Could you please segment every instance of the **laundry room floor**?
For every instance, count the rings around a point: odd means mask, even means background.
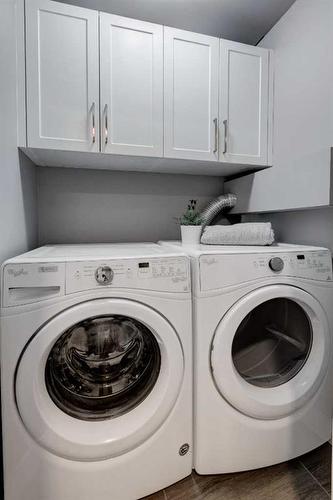
[[[331,498],[331,458],[332,448],[328,442],[319,448],[298,458],[285,463],[253,471],[232,474],[201,476],[193,472],[192,475],[164,490],[145,498],[145,500],[197,500],[201,499],[210,500],[325,500]]]

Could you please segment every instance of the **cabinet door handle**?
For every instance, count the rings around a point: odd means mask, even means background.
[[[227,153],[228,137],[228,125],[227,120],[223,120],[224,130],[224,145],[223,154],[225,154]]]
[[[218,119],[216,118],[213,120],[215,129],[214,133],[215,143],[213,153],[217,153],[218,151]]]
[[[106,146],[108,143],[108,106],[109,105],[105,104],[104,111],[104,140]]]
[[[93,145],[96,141],[96,134],[95,117],[95,102],[93,102],[91,107],[92,121],[92,139]]]

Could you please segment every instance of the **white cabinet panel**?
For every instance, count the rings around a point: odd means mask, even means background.
[[[101,96],[101,146],[103,152],[112,153],[151,156],[163,156],[163,27],[149,23],[108,14],[100,13]]]
[[[164,117],[165,137],[164,152],[166,157],[208,160],[218,161],[218,136],[217,132],[218,122],[218,77],[219,55],[219,40],[216,38],[165,27],[164,32],[164,70],[165,74],[164,97]]]
[[[47,0],[29,0],[26,9],[27,39],[27,112],[28,146],[33,147],[83,151],[98,151],[99,82],[98,65],[98,13],[87,9],[83,9]]]
[[[216,38],[86,9],[48,0],[26,0],[26,65],[27,149],[34,150],[33,155],[40,158],[47,149],[56,152],[100,152],[113,154],[184,160],[197,160],[210,165],[214,171],[213,162],[226,164],[215,168],[222,175],[231,169],[233,174],[249,169],[266,167],[270,162],[269,140],[273,130],[268,126],[270,111],[269,100],[271,89],[269,85],[270,51],[237,43],[220,40]],[[223,140],[223,130],[228,133]]]
[[[258,47],[254,47],[238,43],[221,40],[220,53],[220,114],[221,136],[220,161],[231,163],[239,163],[261,165],[268,165],[268,131],[269,109],[269,51]]]

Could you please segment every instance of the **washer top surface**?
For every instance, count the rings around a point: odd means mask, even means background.
[[[242,246],[220,245],[206,245],[202,244],[192,245],[182,245],[181,241],[160,241],[159,244],[165,248],[169,247],[170,248],[178,249],[191,256],[198,257],[201,255],[212,254],[226,255],[227,254],[251,254],[258,253],[256,254],[299,252],[313,251],[328,250],[323,247],[290,244],[282,243],[278,243],[268,246]]]
[[[114,244],[81,244],[59,245],[48,245],[40,247],[10,259],[6,263],[51,262],[57,261],[62,262],[84,260],[113,259],[140,258],[159,257],[163,258],[179,256],[183,256],[187,254],[181,249],[163,246],[153,243],[116,243]]]

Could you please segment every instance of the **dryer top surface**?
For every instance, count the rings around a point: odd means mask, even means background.
[[[228,255],[257,254],[294,253],[298,253],[310,251],[322,251],[327,249],[323,247],[301,245],[281,243],[277,243],[269,246],[251,246],[211,245],[206,245],[202,244],[192,245],[182,245],[181,241],[160,241],[159,244],[165,248],[169,247],[175,250],[178,249],[193,257],[199,257],[202,255],[212,254],[219,255]]]

